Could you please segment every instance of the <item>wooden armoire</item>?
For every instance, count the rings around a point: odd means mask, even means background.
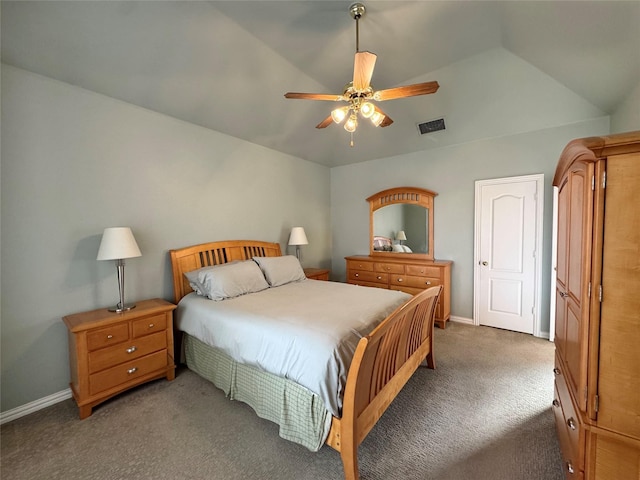
[[[640,131],[623,134],[581,139],[570,142],[562,152],[553,182],[558,188],[558,210],[555,347],[555,389],[553,407],[566,477],[570,479],[601,480],[640,480]]]

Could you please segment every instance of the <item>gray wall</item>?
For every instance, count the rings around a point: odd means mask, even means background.
[[[168,250],[201,242],[230,239],[255,239],[280,242],[284,252],[291,226],[304,226],[310,244],[302,248],[303,266],[330,267],[329,169],[53,80],[4,65],[2,69],[1,262],[2,267],[1,346],[1,407],[3,412],[67,389],[69,376],[66,330],[61,318],[66,314],[115,305],[118,296],[115,263],[95,261],[103,228],[111,226],[131,226],[142,252],[142,257],[129,260],[126,267],[126,293],[129,301],[155,297],[173,299]]]
[[[487,140],[341,167],[331,168],[331,209],[333,238],[332,261],[332,274],[334,279],[344,281],[346,268],[344,256],[369,253],[369,213],[366,198],[381,190],[401,186],[414,186],[432,190],[438,193],[434,203],[434,249],[436,259],[452,260],[452,315],[470,319],[473,313],[474,196],[475,181],[480,180],[543,173],[545,177],[543,267],[543,283],[541,331],[549,332],[549,299],[551,254],[552,180],[560,152],[571,139],[609,133],[608,116],[561,127]]]

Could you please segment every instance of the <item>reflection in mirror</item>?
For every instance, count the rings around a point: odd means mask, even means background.
[[[433,191],[415,187],[398,187],[379,192],[368,198],[370,214],[370,255],[381,256],[395,256],[400,253],[406,256],[423,259],[433,260],[434,240],[434,197],[438,194]]]
[[[407,204],[394,204],[380,208],[374,212],[374,235],[373,250],[400,253],[425,253],[429,252],[428,237],[428,220],[429,210],[419,205]],[[399,236],[399,232],[404,232],[404,239]]]

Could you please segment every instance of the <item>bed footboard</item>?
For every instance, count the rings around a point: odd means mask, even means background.
[[[342,418],[333,418],[327,444],[341,453],[346,480],[359,480],[357,455],[357,448],[421,363],[426,359],[428,368],[436,368],[433,353],[433,329],[436,306],[442,287],[438,286],[426,290],[417,295],[396,310],[368,335],[360,340],[348,373],[344,396]]]

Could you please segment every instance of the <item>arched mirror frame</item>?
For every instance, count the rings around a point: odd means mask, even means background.
[[[370,213],[370,238],[369,243],[371,256],[390,257],[396,257],[400,255],[404,258],[417,258],[430,260],[434,260],[434,198],[438,194],[430,190],[414,187],[399,187],[385,190],[384,190],[373,195],[368,198]],[[379,209],[394,204],[406,204],[417,205],[426,208],[428,212],[428,251],[425,253],[404,253],[380,251],[374,251],[374,212]]]

